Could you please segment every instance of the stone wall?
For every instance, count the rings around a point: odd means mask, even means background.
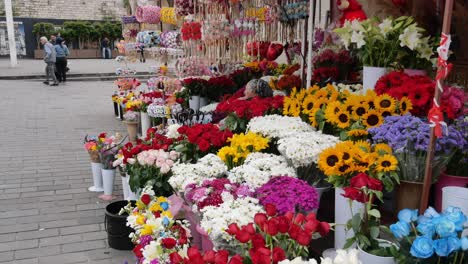
[[[122,0],[12,0],[13,4],[14,14],[17,17],[54,19],[77,20],[95,20],[118,19],[127,12],[125,8]],[[0,1],[0,14],[4,9],[4,1]]]

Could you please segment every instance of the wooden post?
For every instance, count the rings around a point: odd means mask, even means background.
[[[427,153],[425,172],[423,191],[421,199],[420,208],[420,213],[424,212],[428,206],[428,202],[430,189],[432,182],[432,163],[434,156],[436,139],[435,132],[435,128],[431,126],[430,133],[430,140]],[[448,35],[450,34],[451,19],[452,15],[453,7],[453,0],[445,0],[445,6],[442,33]],[[440,106],[440,101],[441,91],[443,86],[444,76],[443,78],[436,81],[436,85],[434,97],[434,101]],[[438,72],[445,71],[444,67],[439,65],[438,68]]]
[[[6,17],[6,21],[8,36],[9,43],[10,63],[11,67],[16,67],[17,63],[17,56],[16,43],[14,29],[13,15],[12,8],[12,4],[11,0],[5,0],[4,2]]]

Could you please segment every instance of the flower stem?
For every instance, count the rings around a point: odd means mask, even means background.
[[[459,263],[460,264],[464,263],[463,262],[464,256],[464,252],[462,252]]]

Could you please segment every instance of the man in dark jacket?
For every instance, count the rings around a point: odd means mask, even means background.
[[[110,46],[110,42],[108,38],[107,37],[103,39],[101,43],[102,53],[103,59],[107,59],[107,58],[111,59],[112,56]],[[109,56],[106,55],[109,54]]]

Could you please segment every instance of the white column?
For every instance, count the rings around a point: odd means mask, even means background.
[[[304,88],[308,88],[311,84],[312,74],[312,49],[313,45],[314,37],[313,35],[315,30],[313,28],[313,14],[314,2],[315,1],[311,0],[309,2],[309,7],[308,32],[307,41],[308,39],[308,43],[307,64],[307,72],[306,70],[307,75],[306,82],[306,87]]]
[[[10,63],[11,67],[16,67],[17,63],[17,57],[16,44],[14,30],[13,18],[12,5],[11,0],[5,0],[4,2],[5,7],[6,19],[7,28],[9,44],[10,58]]]

